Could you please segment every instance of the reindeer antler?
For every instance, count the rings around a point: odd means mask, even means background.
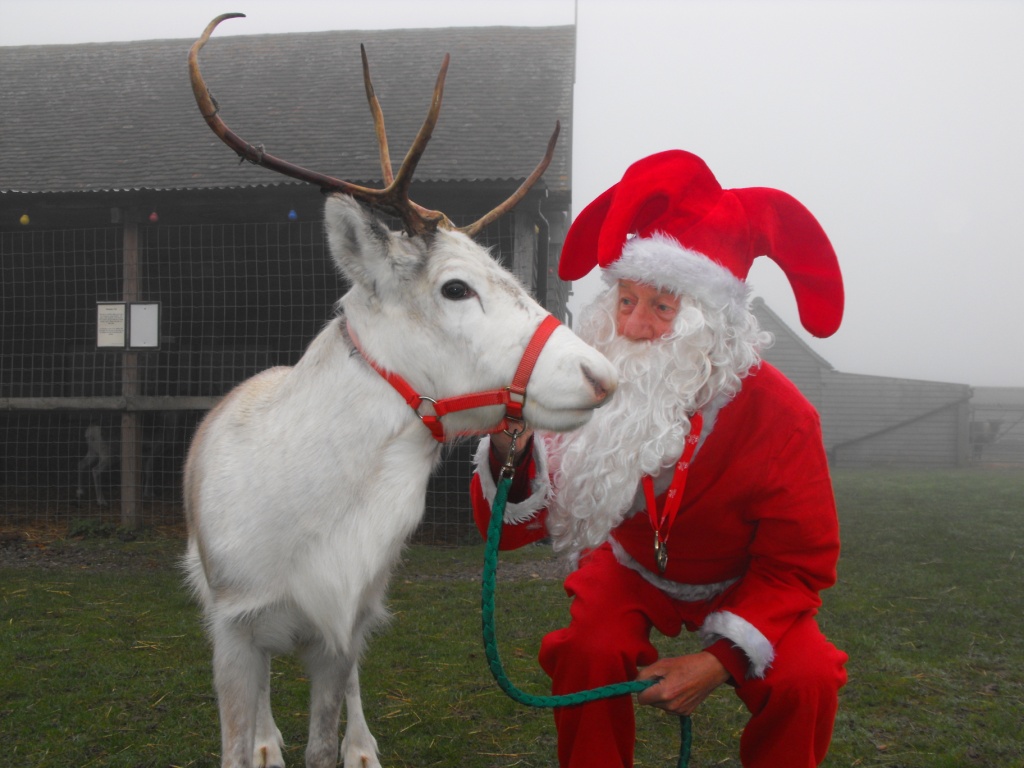
[[[343,192],[372,207],[399,217],[410,235],[421,235],[433,232],[439,228],[456,229],[444,213],[425,208],[410,201],[408,194],[414,171],[430,139],[440,111],[444,84],[450,57],[446,53],[436,82],[428,113],[396,176],[392,170],[382,111],[373,89],[365,48],[360,45],[365,87],[378,141],[384,189],[376,189],[357,185],[298,166],[266,152],[262,146],[253,146],[231,130],[218,115],[219,107],[202,78],[198,64],[198,54],[221,21],[230,18],[245,17],[243,13],[228,13],[219,16],[209,23],[201,36],[191,47],[188,58],[192,89],[201,114],[213,132],[243,159],[287,176],[318,185],[323,191]],[[548,144],[546,154],[539,164],[512,196],[474,223],[457,229],[472,237],[486,226],[511,209],[521,200],[550,164],[561,125],[557,122]]]

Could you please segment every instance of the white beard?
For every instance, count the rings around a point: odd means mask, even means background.
[[[598,300],[584,321],[580,336],[607,356],[619,372],[619,388],[609,404],[597,410],[587,425],[572,433],[545,435],[553,486],[548,508],[548,526],[555,550],[576,558],[581,552],[601,545],[630,512],[641,507],[636,502],[642,475],[655,476],[678,461],[690,430],[690,415],[721,396],[730,397],[740,388],[740,380],[758,357],[751,347],[744,354],[726,359],[714,353],[716,333],[706,312],[684,302],[671,336],[654,342],[636,342],[614,335],[614,303],[618,292],[613,288]]]

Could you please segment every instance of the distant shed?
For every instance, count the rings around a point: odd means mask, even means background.
[[[761,299],[755,299],[755,312],[763,328],[775,334],[775,344],[765,353],[765,359],[783,371],[816,407],[821,416],[824,441],[832,467],[864,467],[887,466],[936,468],[967,465],[971,460],[970,425],[970,407],[972,389],[969,385],[838,372],[802,340]]]
[[[974,462],[993,465],[1024,465],[1024,387],[976,387],[970,404],[972,456]]]

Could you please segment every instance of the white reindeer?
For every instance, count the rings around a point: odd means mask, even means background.
[[[76,498],[80,501],[87,500],[89,482],[91,478],[99,506],[107,506],[102,488],[104,475],[112,465],[114,452],[111,446],[111,442],[105,434],[102,426],[98,424],[90,424],[84,431],[83,435],[85,439],[87,449],[85,454],[77,465],[77,477]]]
[[[76,499],[80,502],[88,502],[90,480],[96,496],[97,505],[101,507],[108,506],[102,489],[106,475],[121,459],[121,441],[118,429],[91,422],[83,432],[87,451],[77,465]],[[178,411],[162,411],[149,413],[145,418],[141,449],[143,498],[148,499],[158,498],[162,491],[157,482],[162,463],[167,461],[175,449],[181,417]]]
[[[547,313],[468,235],[449,228],[442,214],[413,205],[407,198],[407,181],[426,143],[423,131],[394,179],[387,161],[382,119],[376,110],[387,193],[288,172],[342,192],[327,198],[325,228],[334,262],[352,286],[339,303],[341,313],[325,327],[295,366],[270,369],[240,385],[210,413],[198,430],[186,463],[185,496],[189,535],[186,563],[189,580],[202,603],[213,648],[213,668],[221,721],[223,766],[282,766],[282,738],[271,716],[270,656],[295,651],[304,662],[312,687],[306,766],[334,768],[339,757],[338,725],[343,698],[348,711],[341,751],[346,768],[377,768],[377,747],[361,708],[358,664],[367,633],[383,619],[386,584],[405,542],[423,516],[428,477],[440,456],[441,444],[382,371],[398,374],[408,387],[440,401],[469,392],[499,390],[511,381],[535,330]],[[525,419],[538,428],[564,430],[580,427],[616,388],[615,371],[603,357],[559,326],[536,361],[522,408]],[[492,405],[447,414],[440,420],[446,435],[491,432],[503,425],[503,407]],[[227,131],[211,107],[195,58],[220,18],[208,27],[189,55],[196,98],[211,127],[242,155],[253,148]],[[356,200],[401,215],[408,233],[394,233]],[[444,72],[442,68],[426,127],[437,117]],[[516,202],[515,196],[468,230],[474,231]],[[257,161],[270,166],[282,162],[260,151]],[[429,422],[429,405],[419,408]]]

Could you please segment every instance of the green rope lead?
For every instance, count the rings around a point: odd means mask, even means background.
[[[499,481],[492,508],[492,515],[488,530],[482,579],[482,603],[481,607],[485,653],[490,670],[500,688],[511,698],[519,703],[538,708],[549,708],[571,706],[606,698],[640,692],[656,683],[655,679],[627,681],[569,694],[538,696],[527,693],[516,687],[507,677],[498,652],[494,620],[497,559],[505,508],[512,478],[505,476]],[[692,726],[689,716],[681,716],[680,720],[681,734],[681,747],[677,768],[688,768],[692,739]]]

